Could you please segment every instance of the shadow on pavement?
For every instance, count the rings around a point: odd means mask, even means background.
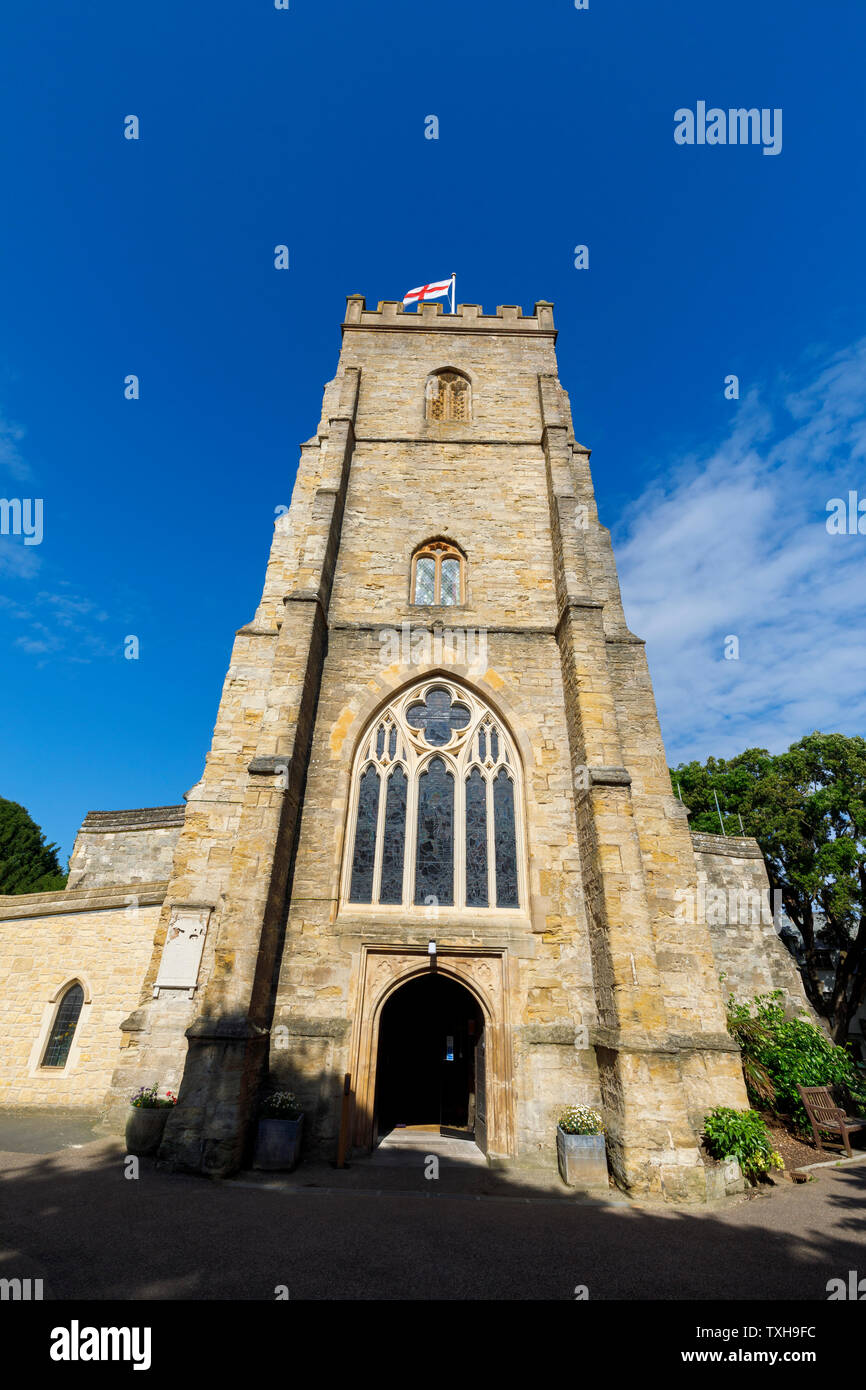
[[[0,1207],[3,1243],[0,1277],[43,1278],[45,1298],[273,1300],[277,1286],[286,1286],[292,1299],[571,1300],[582,1284],[593,1299],[825,1300],[827,1281],[866,1267],[866,1236],[858,1212],[866,1200],[866,1171],[841,1168],[799,1188],[789,1184],[718,1210],[664,1208],[551,1195],[548,1186],[498,1173],[496,1195],[473,1193],[478,1167],[449,1169],[453,1190],[425,1177],[423,1165],[379,1168],[378,1186],[361,1191],[350,1183],[359,1171],[328,1169],[328,1186],[316,1186],[318,1169],[306,1164],[291,1176],[245,1174],[225,1182],[158,1171],[149,1160],[140,1160],[137,1179],[118,1141],[106,1140],[47,1156],[0,1153]],[[396,1172],[400,1190],[388,1190],[380,1176]]]

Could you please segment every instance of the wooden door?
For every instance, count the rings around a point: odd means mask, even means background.
[[[476,1144],[482,1152],[487,1153],[487,1120],[486,1097],[486,1030],[482,1027],[475,1046],[475,1122],[474,1131]]]

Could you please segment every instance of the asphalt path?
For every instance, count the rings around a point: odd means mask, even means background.
[[[555,1196],[501,1180],[494,1194],[461,1189],[454,1173],[447,1188],[415,1171],[390,1175],[391,1186],[357,1186],[359,1175],[301,1168],[288,1182],[252,1174],[222,1182],[160,1171],[142,1159],[136,1177],[117,1140],[102,1140],[50,1154],[0,1151],[0,1231],[3,1277],[42,1278],[45,1299],[273,1300],[282,1288],[292,1300],[573,1300],[582,1286],[591,1300],[826,1300],[828,1280],[866,1273],[866,1165],[824,1170],[802,1187],[786,1183],[711,1210]]]

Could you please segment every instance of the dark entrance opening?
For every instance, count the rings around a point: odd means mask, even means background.
[[[473,1138],[486,1151],[486,1122],[484,1098],[484,1018],[479,1005],[470,991],[455,981],[432,972],[403,985],[384,1006],[380,1023],[377,1072],[376,1119],[379,1138],[395,1128],[415,1126],[435,1128]]]

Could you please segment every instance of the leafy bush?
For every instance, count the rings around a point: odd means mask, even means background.
[[[303,1112],[294,1094],[286,1091],[272,1093],[264,1099],[260,1108],[260,1118],[268,1118],[294,1120],[300,1117]]]
[[[176,1104],[177,1096],[168,1090],[164,1098],[157,1096],[158,1087],[155,1082],[151,1087],[147,1088],[142,1087],[131,1099],[131,1105],[137,1108],[153,1109],[170,1107]]]
[[[718,1159],[737,1158],[744,1175],[752,1182],[763,1176],[772,1168],[783,1169],[783,1160],[777,1151],[773,1150],[764,1120],[754,1110],[740,1111],[725,1107],[715,1107],[704,1119],[704,1137],[707,1149],[713,1157]]]
[[[752,1103],[768,1104],[775,1111],[789,1115],[798,1129],[809,1131],[808,1120],[796,1086],[835,1086],[842,1089],[850,1103],[859,1108],[866,1104],[863,1080],[850,1053],[843,1047],[835,1045],[820,1029],[804,1017],[788,1019],[780,1002],[784,996],[780,990],[757,996],[751,1001],[738,1003],[731,997],[728,1003],[728,1030],[740,1045],[747,1088]]]
[[[567,1107],[559,1117],[558,1123],[565,1133],[592,1135],[605,1133],[602,1117],[594,1110],[586,1106],[579,1105]]]

